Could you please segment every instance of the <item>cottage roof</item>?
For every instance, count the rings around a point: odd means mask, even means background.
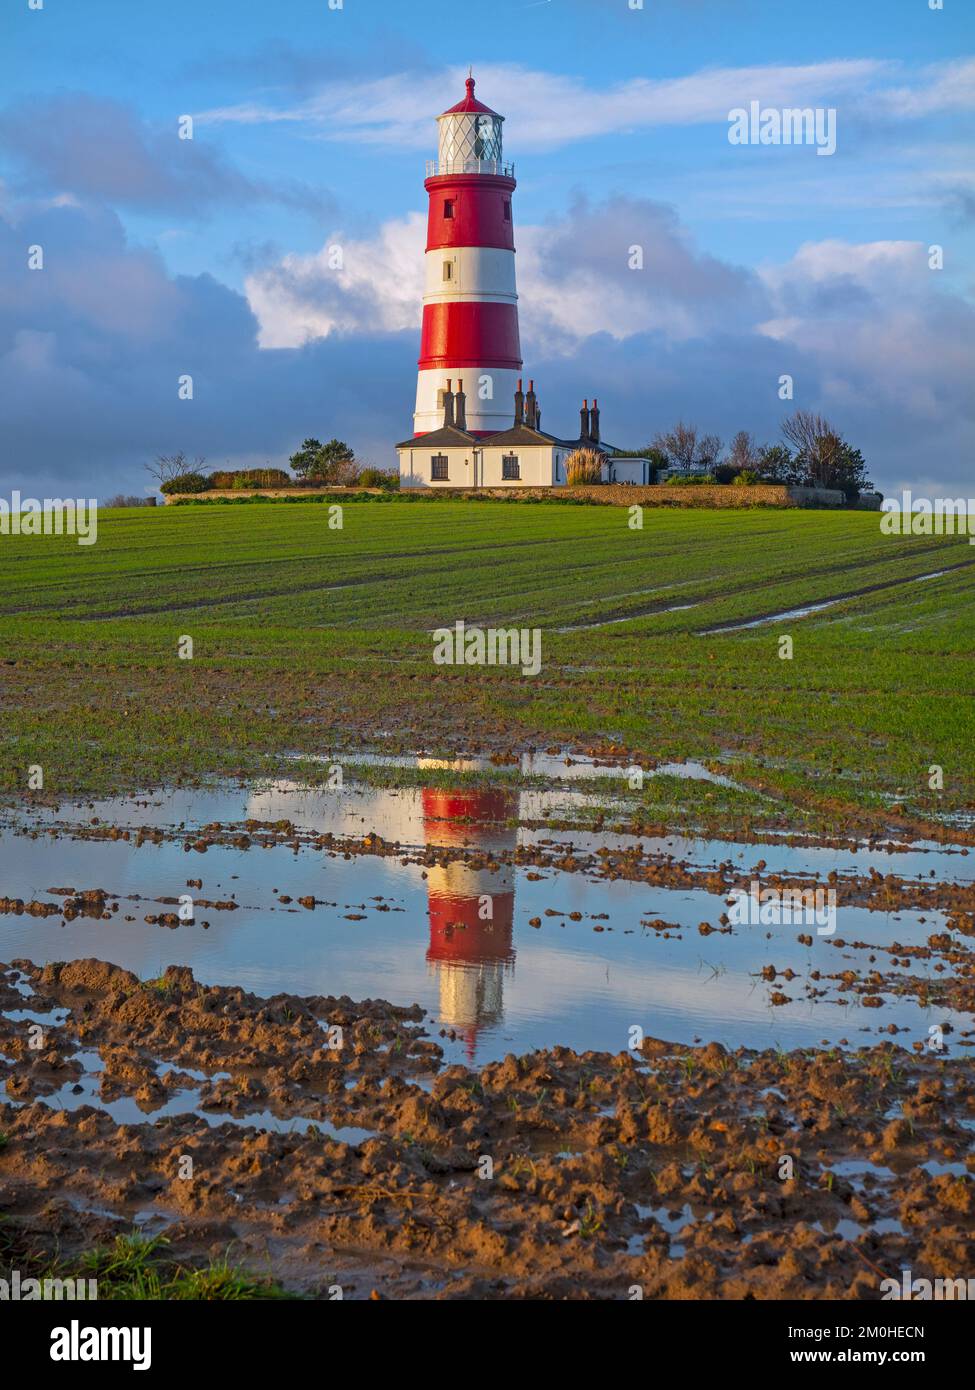
[[[452,425],[445,425],[435,430],[411,437],[395,445],[395,449],[438,447],[472,447],[480,442],[477,437]]]

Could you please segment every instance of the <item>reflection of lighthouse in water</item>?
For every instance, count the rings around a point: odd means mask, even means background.
[[[441,1022],[466,1036],[468,1057],[473,1061],[479,1028],[499,1022],[503,1016],[503,986],[505,971],[513,969],[515,954],[513,946],[514,870],[509,864],[490,870],[455,862],[428,870],[430,941],[427,958],[438,974]],[[517,820],[518,794],[495,790],[442,791],[429,788],[422,791],[426,845],[461,846],[484,851],[514,850],[517,840],[517,826],[504,824],[509,819]]]

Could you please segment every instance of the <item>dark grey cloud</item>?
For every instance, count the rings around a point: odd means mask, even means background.
[[[219,206],[277,202],[317,217],[335,210],[332,197],[294,180],[260,181],[244,176],[212,142],[212,133],[197,129],[193,139],[179,139],[176,117],[169,127],[150,126],[127,104],[82,93],[66,93],[22,99],[0,112],[0,147],[15,170],[14,187],[23,194],[43,194],[50,190],[139,212],[159,211],[196,218]]]
[[[519,233],[519,282],[524,301],[522,314],[526,331],[540,337],[557,325],[561,333],[585,336],[615,320],[620,335],[660,328],[669,336],[685,338],[752,325],[770,310],[769,292],[754,272],[698,250],[672,207],[649,199],[615,196],[595,203],[578,194],[566,213]]]
[[[307,434],[346,437],[367,457],[384,448],[382,462],[391,463],[390,442],[401,437],[412,406],[413,335],[386,335],[371,339],[327,339],[300,350],[262,351],[257,347],[257,324],[244,297],[207,275],[170,277],[159,255],[126,245],[123,228],[112,213],[56,206],[32,214],[20,224],[0,219],[0,370],[4,384],[0,409],[0,491],[18,487],[27,495],[104,495],[141,489],[149,481],[141,465],[159,453],[203,454],[214,467],[230,462],[283,462]],[[26,247],[36,243],[45,247],[45,270],[28,271]],[[178,400],[178,378],[193,376],[194,400]]]

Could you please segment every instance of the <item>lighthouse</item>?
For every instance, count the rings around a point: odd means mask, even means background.
[[[464,413],[457,419],[455,405],[450,423],[477,437],[500,431],[510,424],[512,399],[522,367],[518,323],[512,205],[515,182],[513,165],[504,163],[502,151],[503,117],[475,97],[475,79],[467,77],[465,98],[438,117],[438,159],[428,162],[425,184],[429,199],[425,286],[414,424],[415,436],[435,431],[445,424],[445,403],[453,396]]]
[[[515,272],[512,197],[516,185],[513,165],[503,162],[502,117],[475,97],[475,80],[469,75],[464,99],[438,116],[438,159],[428,162],[425,184],[429,200],[421,340],[412,435],[396,444],[401,488],[497,490],[570,486],[581,464],[572,456],[584,453],[587,468],[596,467],[603,482],[649,483],[651,463],[605,442],[600,431],[600,412],[595,399],[583,401],[578,437],[562,438],[542,429],[542,410],[533,375],[523,378]]]

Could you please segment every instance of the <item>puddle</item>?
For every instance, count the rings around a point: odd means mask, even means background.
[[[45,1028],[55,1028],[61,1026],[68,1014],[68,1010],[58,1009],[43,1013],[27,1009],[20,1009],[3,1013],[3,1017],[14,1023],[28,1022],[39,1025]]]
[[[714,1210],[705,1210],[701,1216],[696,1215],[690,1203],[685,1203],[680,1207],[635,1205],[639,1220],[646,1221],[652,1219],[656,1224],[662,1227],[671,1238],[669,1245],[669,1258],[674,1259],[683,1258],[686,1253],[686,1246],[682,1241],[673,1239],[701,1220],[711,1223],[715,1216]],[[631,1254],[642,1254],[648,1232],[644,1231],[631,1238],[630,1244],[632,1248],[627,1251]]]
[[[88,1106],[108,1114],[117,1125],[136,1125],[155,1122],[170,1117],[193,1115],[215,1129],[226,1122],[242,1128],[283,1133],[305,1133],[315,1129],[329,1139],[355,1146],[374,1135],[373,1131],[355,1127],[337,1127],[324,1120],[305,1117],[281,1117],[268,1110],[254,1111],[238,1115],[202,1107],[199,1090],[187,1088],[171,1093],[157,1105],[140,1104],[130,1095],[107,1101],[100,1093],[104,1065],[98,1050],[78,1049],[69,1058],[84,1067],[83,1075],[74,1075],[54,1092],[37,1096],[35,1101],[55,1110],[73,1111]],[[229,1079],[230,1073],[220,1072],[209,1075],[174,1063],[159,1063],[155,1070],[162,1077],[172,1070],[189,1075],[203,1083]],[[19,1109],[32,1102],[5,1097],[8,1103]]]
[[[108,918],[0,914],[0,960],[52,961],[94,956],[155,979],[171,964],[188,964],[202,984],[237,984],[264,997],[280,992],[419,1002],[427,1012],[427,1029],[452,1060],[478,1063],[553,1045],[618,1052],[627,1048],[631,1027],[683,1044],[714,1039],[729,1047],[817,1046],[876,1041],[880,1026],[901,1028],[900,1044],[927,1039],[931,1023],[970,1027],[970,1017],[919,1005],[913,996],[886,994],[882,1011],[863,1009],[833,981],[819,980],[827,996],[813,1000],[806,992],[813,969],[825,974],[864,964],[868,952],[834,948],[826,937],[802,946],[796,927],[737,926],[732,934],[699,934],[701,922],[716,926],[725,906],[722,894],[702,888],[671,888],[544,867],[493,864],[490,857],[547,839],[595,850],[616,841],[703,867],[729,862],[745,876],[763,859],[769,872],[865,873],[870,869],[955,882],[970,862],[941,847],[895,855],[880,847],[844,850],[670,837],[659,839],[521,829],[517,822],[538,814],[556,793],[535,790],[347,787],[341,792],[313,791],[282,781],[259,789],[177,790],[149,798],[99,801],[74,811],[78,824],[96,818],[107,825],[184,827],[288,819],[303,830],[361,839],[371,832],[411,850],[468,846],[478,862],[402,863],[407,856],[350,855],[309,845],[239,848],[227,844],[187,853],[182,837],[157,843],[16,833],[15,825],[63,823],[68,807],[27,820],[11,813],[0,833],[0,886],[8,896],[49,901],[51,884],[104,888],[118,907]],[[840,905],[836,935],[852,942],[922,944],[945,923],[940,911],[885,913]],[[143,920],[188,891],[221,906],[197,907],[194,922],[168,929]],[[772,1008],[769,985],[756,976],[769,963],[796,976],[784,989],[792,1002]],[[912,961],[911,974],[937,981],[935,958]],[[723,781],[699,763],[658,768]],[[658,919],[672,924],[668,938],[642,924]],[[51,1026],[55,1020],[24,1009],[19,1017]],[[579,776],[606,775],[592,761]],[[316,900],[312,911],[298,904],[302,896]]]

